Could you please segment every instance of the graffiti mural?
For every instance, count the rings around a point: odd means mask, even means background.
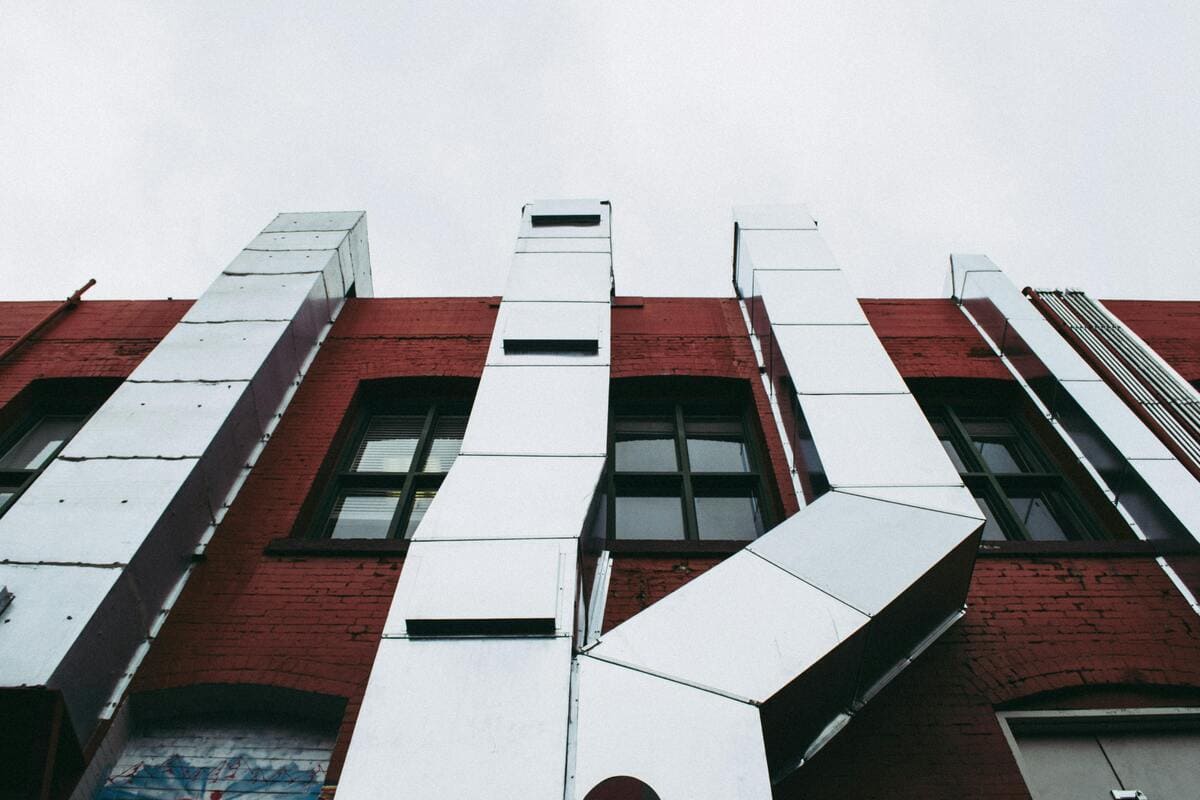
[[[96,800],[238,800],[262,796],[277,800],[317,800],[324,784],[329,757],[333,744],[332,737],[313,730],[260,723],[220,724],[209,721],[177,722],[138,729],[130,738],[120,758],[96,794]]]

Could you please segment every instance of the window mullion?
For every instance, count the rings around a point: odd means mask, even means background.
[[[682,405],[676,404],[675,409],[677,456],[680,466],[684,510],[685,530],[685,537],[690,540],[698,539],[698,526],[696,515],[690,465],[687,448],[685,421]]]
[[[960,456],[970,472],[986,472],[990,474],[990,471],[975,447],[974,442],[955,410],[952,406],[946,405],[941,407],[951,435],[952,442],[959,451]]]
[[[432,437],[432,432],[436,417],[436,404],[431,404],[427,412],[420,437],[414,452],[412,461],[400,488],[400,497],[388,529],[388,539],[403,538],[415,496],[416,478],[426,456]]]
[[[615,527],[616,493],[614,473],[616,469],[615,460],[615,417],[610,403],[608,414],[606,474],[607,491],[605,500],[606,506],[606,539],[615,539]]]

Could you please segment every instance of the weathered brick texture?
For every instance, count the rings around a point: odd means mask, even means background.
[[[51,378],[126,378],[190,307],[191,300],[135,301],[92,301],[84,299],[77,307],[62,312],[33,338],[0,362],[0,406],[8,402],[35,380]],[[0,351],[27,332],[59,304],[55,302],[0,302]]]
[[[496,313],[495,299],[351,299],[137,675],[134,691],[212,683],[265,684],[346,697],[349,701],[328,775],[336,782],[403,560],[400,556],[273,556],[263,551],[272,540],[291,535],[362,380],[410,376],[479,377]],[[995,708],[1052,698],[1055,703],[1145,704],[1155,697],[1186,698],[1200,687],[1200,621],[1149,556],[1049,558],[987,556],[978,562],[967,616],[880,696],[824,751],[779,789],[779,797],[1027,797],[995,718]],[[769,405],[736,300],[675,298],[624,304],[613,311],[613,378],[668,375],[740,378],[749,382],[785,513],[798,509]],[[85,303],[0,367],[0,400],[7,401],[36,377],[126,376],[187,308],[188,302]],[[868,300],[862,306],[904,377],[1009,378],[951,301]],[[719,557],[620,556],[615,561],[604,625],[609,629],[712,567]],[[21,333],[54,304],[0,304],[0,346]],[[1171,559],[1193,586],[1200,576],[1200,557]]]
[[[1170,301],[1104,300],[1103,304],[1126,325],[1140,337],[1187,380],[1192,382],[1200,381],[1200,301]]]

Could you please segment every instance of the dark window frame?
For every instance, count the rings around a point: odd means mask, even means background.
[[[439,418],[447,416],[469,417],[477,381],[450,379],[442,380],[399,379],[368,382],[360,390],[331,450],[335,454],[332,469],[324,470],[317,481],[319,496],[311,514],[304,514],[295,538],[311,542],[327,542],[334,548],[376,543],[407,543],[407,527],[418,492],[440,488],[449,471],[428,471],[424,469]],[[425,416],[408,471],[354,471],[351,467],[373,416]],[[352,538],[334,538],[329,535],[331,518],[339,496],[344,490],[375,489],[401,492],[384,537]]]
[[[945,426],[949,440],[964,468],[958,471],[966,486],[976,497],[985,499],[1005,539],[983,540],[982,545],[995,545],[1007,542],[1046,545],[1062,544],[1063,540],[1034,538],[1012,505],[1010,497],[1032,497],[1041,492],[1055,522],[1064,530],[1067,542],[1105,542],[1132,536],[1123,525],[1114,521],[1111,515],[1096,513],[1095,501],[1080,483],[1080,476],[1069,474],[1063,465],[1063,456],[1053,444],[1051,431],[1043,431],[1029,410],[1012,388],[989,381],[956,381],[949,387],[912,387],[922,409],[932,427],[939,422]],[[1018,472],[1003,472],[992,469],[975,446],[976,441],[988,442],[993,438],[1006,438],[1013,442],[1026,469]],[[992,437],[972,434],[967,428],[971,424],[989,420],[1004,422],[1013,430],[1011,437]]]
[[[605,543],[623,549],[671,550],[696,548],[720,550],[742,546],[753,539],[700,539],[695,501],[697,497],[750,496],[756,498],[763,534],[781,520],[779,499],[774,474],[748,383],[739,379],[715,378],[709,379],[687,378],[662,379],[628,378],[614,381],[610,389],[607,447],[608,458],[604,479],[606,511]],[[618,417],[671,419],[677,468],[672,471],[616,471],[616,422]],[[687,444],[686,423],[708,417],[734,417],[740,422],[742,442],[746,450],[750,470],[743,472],[692,471]],[[679,494],[684,538],[620,538],[616,526],[616,496],[663,496],[655,491]]]
[[[65,378],[39,380],[30,384],[7,405],[0,414],[0,457],[4,456],[42,421],[57,417],[77,418],[78,425],[69,437],[62,441],[39,466],[33,469],[0,468],[0,490],[13,490],[11,496],[0,503],[0,518],[9,510],[58,456],[71,440],[121,383],[121,379]]]

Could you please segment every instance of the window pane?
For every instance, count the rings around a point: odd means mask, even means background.
[[[996,519],[996,515],[989,501],[983,497],[976,496],[974,499],[984,516],[985,520],[982,536],[982,541],[1003,541],[1007,538]]]
[[[1012,440],[1002,440],[1000,441],[974,441],[975,448],[989,469],[996,473],[1014,473],[1023,471],[1020,461],[1020,452],[1016,442]]]
[[[615,536],[621,539],[661,539],[680,540],[685,538],[682,517],[682,503],[680,497],[661,497],[619,496],[615,499]]]
[[[689,464],[692,472],[750,472],[748,451],[743,440],[743,429],[739,418],[706,418],[686,421],[686,429]]]
[[[448,472],[460,450],[468,418],[464,416],[445,416],[439,417],[434,427],[433,438],[429,451],[424,463],[423,470],[427,472]]]
[[[1043,494],[1030,497],[1008,497],[1012,507],[1025,526],[1031,539],[1037,541],[1061,541],[1069,538],[1063,525],[1059,520]]]
[[[3,507],[6,502],[12,497],[14,496],[15,492],[8,487],[0,487],[0,507]]]
[[[964,473],[969,471],[958,452],[953,442],[948,425],[942,420],[938,418],[930,417],[929,420],[931,426],[938,437],[944,449],[958,472]]]
[[[757,498],[752,496],[742,497],[699,497],[695,498],[699,539],[751,540],[762,534],[762,522]]]
[[[1031,468],[1013,423],[1000,418],[963,419],[963,424],[975,448],[989,469],[996,473],[1014,473],[1027,471]]]
[[[415,491],[413,504],[406,527],[404,538],[410,539],[417,529],[417,528],[430,505],[436,493],[435,489],[423,489]]]
[[[387,537],[389,527],[401,495],[400,491],[363,489],[340,492],[326,527],[326,536],[330,538],[365,538],[378,539]]]
[[[365,472],[405,472],[409,470],[425,420],[424,415],[373,415],[370,420],[351,466],[352,471]]]
[[[638,472],[673,471],[678,469],[675,446],[673,423],[668,419],[643,419],[619,418],[614,421],[616,471]]]
[[[71,438],[83,423],[83,416],[47,416],[38,421],[23,437],[0,458],[0,469],[33,470],[38,469],[46,463],[58,448]]]

